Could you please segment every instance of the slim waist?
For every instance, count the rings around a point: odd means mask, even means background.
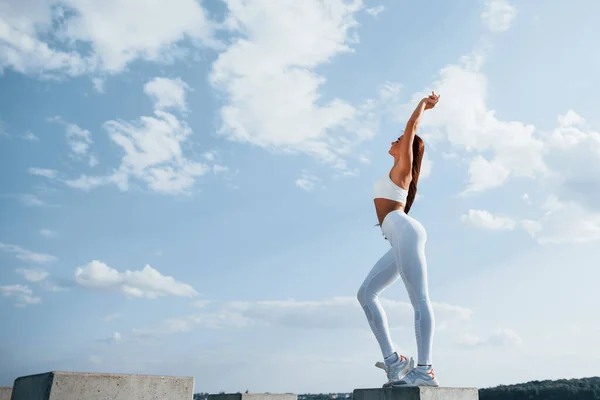
[[[392,223],[392,221],[408,220],[408,216],[401,207],[400,209],[393,210],[387,213],[383,220],[381,225],[382,229],[383,229],[386,224]]]

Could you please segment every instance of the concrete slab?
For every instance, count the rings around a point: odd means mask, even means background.
[[[252,393],[231,393],[229,394],[209,394],[207,400],[297,400],[297,394],[290,394]]]
[[[0,400],[11,400],[12,387],[8,387],[0,386]]]
[[[353,392],[353,400],[479,400],[478,388],[434,387],[408,387],[406,388],[395,388],[355,389]]]
[[[193,399],[194,377],[178,377],[151,375],[86,373],[66,372],[49,372],[28,376],[20,377],[15,380],[11,400],[136,400],[189,400]]]

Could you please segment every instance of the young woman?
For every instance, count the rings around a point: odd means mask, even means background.
[[[377,181],[374,187],[374,201],[379,224],[385,237],[391,245],[391,249],[379,259],[364,281],[358,292],[357,296],[383,354],[385,364],[381,367],[387,371],[388,382],[383,386],[440,386],[432,367],[431,352],[435,321],[428,291],[426,258],[425,254],[426,232],[423,226],[415,219],[407,215],[415,198],[424,148],[423,140],[415,134],[425,110],[432,109],[440,98],[433,91],[431,95],[421,100],[408,121],[403,135],[392,143],[388,152],[394,159],[394,164],[389,174]],[[414,318],[418,357],[417,367],[413,369],[412,358],[410,362],[405,356],[395,352],[388,327],[386,315],[378,299],[380,293],[386,288],[396,281],[401,276],[414,310]]]

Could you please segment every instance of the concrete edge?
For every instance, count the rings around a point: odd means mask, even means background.
[[[96,376],[131,376],[147,378],[168,378],[191,379],[195,379],[194,376],[165,375],[157,374],[148,374],[126,373],[119,373],[97,372],[79,372],[71,371],[55,370],[47,373],[55,375],[70,375],[87,376],[91,375]],[[36,374],[39,375],[44,375],[42,374]],[[33,376],[32,374],[28,376]]]
[[[0,386],[0,400],[11,400],[12,394],[12,387],[6,386]]]

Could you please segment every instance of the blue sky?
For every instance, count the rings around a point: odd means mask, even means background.
[[[593,376],[600,370],[597,280],[600,233],[600,180],[600,119],[593,95],[600,82],[600,57],[594,50],[600,4],[590,1],[436,1],[424,3],[320,0],[270,2],[263,0],[208,2],[173,0],[171,4],[134,0],[97,4],[81,0],[9,0],[1,3],[0,58],[0,167],[0,313],[0,385],[10,385],[17,376],[52,370],[98,371],[196,376],[197,391],[329,392],[381,386],[386,376],[372,365],[382,357],[355,297],[363,278],[388,246],[377,226],[371,197],[373,181],[390,169],[389,145],[398,135],[417,101],[432,90],[442,94],[439,105],[425,116],[420,132],[427,144],[418,199],[410,212],[426,226],[430,287],[437,323],[433,359],[441,385],[482,387],[530,380]],[[383,294],[398,351],[416,357],[411,310],[401,281]]]

